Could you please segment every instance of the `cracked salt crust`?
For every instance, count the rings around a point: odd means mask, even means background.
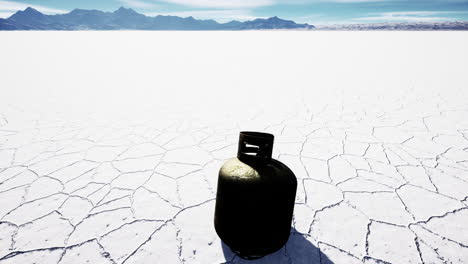
[[[197,263],[321,263],[468,263],[468,109],[467,76],[460,70],[468,68],[467,35],[453,32],[442,35],[396,32],[391,36],[379,32],[349,34],[273,32],[249,35],[249,48],[228,33],[196,33],[205,36],[182,47],[190,33],[135,33],[138,44],[122,41],[123,33],[78,32],[62,38],[60,33],[42,33],[35,35],[35,46],[24,46],[33,38],[25,33],[8,36],[0,45],[1,96],[0,101],[0,263]],[[291,237],[285,247],[270,256],[251,262],[240,259],[221,242],[213,229],[213,219],[218,171],[226,159],[236,156],[238,135],[240,130],[259,130],[275,134],[274,157],[288,165],[299,179]],[[75,47],[84,38],[94,38],[92,46],[80,45],[73,54],[62,55],[60,47]],[[432,48],[429,62],[422,46]],[[135,46],[132,53],[121,52]],[[288,52],[277,52],[288,46]],[[439,53],[441,47],[451,48]]]

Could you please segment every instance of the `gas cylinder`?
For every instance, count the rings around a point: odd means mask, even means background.
[[[235,253],[243,259],[257,259],[281,249],[286,243],[290,234],[297,184],[297,180],[293,172],[285,165],[279,161],[272,158],[272,154],[274,138],[272,134],[257,132],[240,132],[237,157],[227,160],[219,170],[214,222],[216,232],[223,242]]]

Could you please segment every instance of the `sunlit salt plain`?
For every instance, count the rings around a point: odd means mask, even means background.
[[[468,32],[291,32],[287,31],[243,32],[122,32],[0,32],[0,263],[245,263],[221,243],[212,226],[218,169],[225,160],[236,155],[238,134],[242,130],[266,131],[275,134],[274,156],[292,169],[299,178],[293,226],[288,244],[278,252],[253,263],[468,263],[468,48]]]

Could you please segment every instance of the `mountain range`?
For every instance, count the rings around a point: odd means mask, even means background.
[[[235,20],[225,23],[219,23],[214,20],[199,20],[192,17],[165,16],[161,15],[151,17],[138,13],[132,9],[122,7],[113,12],[105,12],[97,10],[90,10],[76,9],[66,14],[46,15],[28,6],[24,11],[19,11],[6,19],[0,19],[0,30],[242,30],[265,29],[313,29],[314,26],[306,24],[298,24],[293,21],[281,19],[275,16],[267,19],[257,19],[249,21],[241,22]]]
[[[75,9],[67,14],[46,15],[30,7],[22,11],[18,11],[7,19],[0,19],[0,30],[270,30],[274,29],[317,30],[468,30],[468,22],[464,21],[434,22],[414,22],[392,23],[357,24],[329,25],[320,25],[298,24],[293,21],[281,19],[275,16],[265,19],[260,18],[248,21],[242,22],[234,20],[226,23],[220,23],[214,20],[201,20],[190,17],[167,16],[161,15],[151,17],[138,13],[132,9],[122,7],[113,12],[105,12],[97,10],[93,10]]]

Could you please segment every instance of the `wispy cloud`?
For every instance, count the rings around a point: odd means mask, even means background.
[[[6,12],[0,11],[0,18],[7,18],[14,14],[16,12]]]
[[[53,14],[66,13],[69,11],[65,10],[64,10],[46,7],[45,6],[32,4],[15,2],[16,1],[0,1],[0,17],[8,17],[20,10],[23,10],[27,8],[27,7],[31,7],[43,13],[48,14]]]
[[[156,1],[186,6],[202,8],[251,8],[284,4],[290,5],[293,4],[295,5],[308,4],[320,2],[353,3],[370,2],[375,2],[388,1],[386,0],[158,0]]]
[[[383,2],[387,0],[324,0],[319,2],[326,2],[343,3],[358,3],[375,2]],[[309,1],[309,3],[312,2],[314,1]],[[316,0],[315,2],[317,2]]]
[[[144,9],[145,8],[155,8],[159,6],[156,4],[143,1],[137,0],[119,0],[119,2],[120,2],[127,7],[140,8]]]
[[[277,2],[273,0],[160,0],[163,2],[187,6],[203,8],[252,8],[272,5]]]
[[[353,20],[360,21],[365,21],[369,22],[374,21],[393,21],[393,22],[397,21],[418,22],[418,21],[422,22],[441,21],[449,21],[458,20],[451,15],[461,14],[467,14],[468,11],[406,11],[404,12],[386,12],[373,14],[369,16],[357,18]],[[445,15],[449,15],[451,16],[443,16]]]
[[[187,17],[191,16],[197,19],[213,19],[217,21],[222,23],[227,22],[234,20],[242,21],[251,20],[255,19],[260,17],[252,15],[250,11],[246,10],[196,10],[194,11],[168,12],[163,13],[157,12],[159,13],[144,13],[149,16],[166,15],[183,17]]]
[[[293,20],[298,23],[305,23],[314,24],[318,21],[320,21],[327,17],[323,14],[311,14],[309,15],[296,17],[295,16]]]

